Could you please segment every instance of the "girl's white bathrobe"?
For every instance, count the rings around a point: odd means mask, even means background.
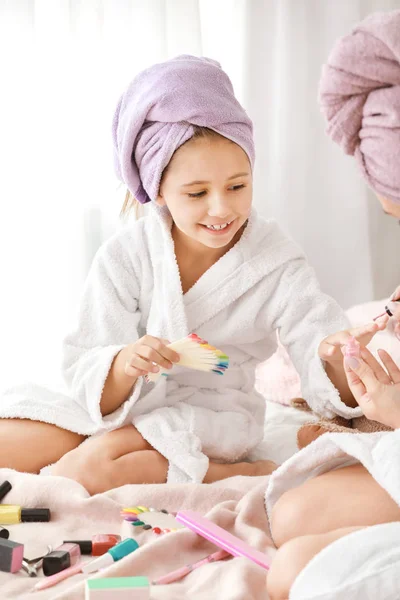
[[[63,369],[71,398],[31,388],[28,395],[19,390],[11,390],[1,401],[0,415],[38,419],[85,434],[99,433],[132,422],[148,442],[169,460],[168,482],[201,482],[207,472],[209,459],[232,463],[243,459],[263,438],[265,401],[254,389],[256,365],[271,356],[277,348],[276,331],[301,375],[303,395],[318,413],[330,417],[336,413],[348,416],[350,410],[342,403],[317,354],[319,342],[329,334],[347,327],[348,323],[336,302],[321,292],[314,274],[296,244],[285,236],[274,221],[265,221],[253,212],[240,241],[203,275],[187,293],[183,294],[171,234],[171,219],[167,210],[152,207],[152,213],[117,233],[102,246],[95,257],[84,291],[77,328],[65,339]],[[147,334],[174,341],[192,332],[197,334],[225,352],[230,357],[230,366],[224,376],[175,367],[171,374],[153,386],[139,378],[128,400],[112,414],[102,417],[100,410],[100,397],[113,359],[122,348]]]

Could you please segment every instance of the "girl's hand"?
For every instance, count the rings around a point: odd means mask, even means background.
[[[146,335],[134,343],[127,346],[124,350],[126,361],[124,370],[126,375],[136,378],[143,376],[150,372],[157,373],[161,367],[164,369],[171,369],[174,363],[179,362],[180,358],[179,354],[166,346],[171,342],[167,340],[156,338],[150,335]]]
[[[375,358],[366,348],[361,348],[361,357],[344,357],[344,368],[350,390],[365,415],[368,419],[377,421],[389,427],[400,428],[400,371],[389,354],[383,350],[377,351],[387,371],[387,373]]]
[[[319,355],[321,359],[330,364],[335,366],[342,365],[343,357],[341,349],[346,344],[352,336],[363,346],[367,345],[378,331],[385,329],[389,319],[388,315],[384,315],[374,322],[355,328],[338,332],[329,336],[322,341],[319,347]]]

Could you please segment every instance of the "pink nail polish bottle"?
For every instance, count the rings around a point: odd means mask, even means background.
[[[356,357],[356,358],[360,357],[360,345],[358,341],[353,337],[351,337],[345,346],[345,358]]]

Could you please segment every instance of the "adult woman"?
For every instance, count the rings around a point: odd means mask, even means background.
[[[327,433],[288,461],[273,474],[267,491],[266,500],[273,536],[279,550],[267,583],[270,595],[273,600],[287,597],[299,573],[320,550],[350,533],[355,535],[368,526],[400,521],[400,488],[389,474],[400,452],[400,370],[386,352],[379,351],[386,372],[366,348],[362,348],[360,357],[344,359],[347,379],[351,390],[359,405],[353,416],[363,414],[392,428],[394,432],[382,432],[371,434]],[[361,23],[347,36],[338,41],[323,71],[320,87],[320,102],[328,123],[327,132],[346,153],[355,157],[368,184],[374,190],[384,212],[400,220],[400,11],[372,15]],[[399,299],[399,287],[391,299]],[[399,334],[399,322],[396,327]]]

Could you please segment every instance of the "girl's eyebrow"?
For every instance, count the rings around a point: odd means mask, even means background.
[[[182,185],[181,187],[186,187],[194,185],[205,184],[211,183],[209,182],[211,181],[201,180],[196,180]],[[249,172],[242,172],[231,176],[227,179],[227,181],[235,179],[239,177],[249,176]]]

